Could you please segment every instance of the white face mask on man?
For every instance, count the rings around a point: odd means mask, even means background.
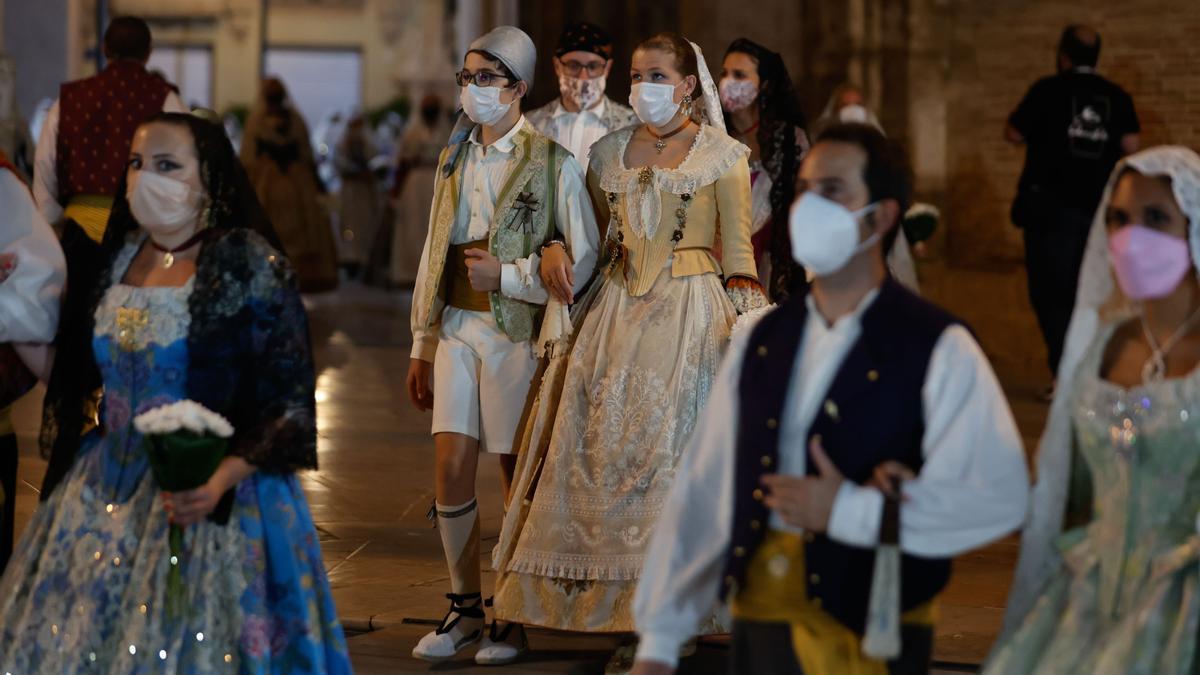
[[[679,85],[640,82],[633,85],[630,93],[629,102],[640,120],[644,123],[661,128],[672,120],[679,110],[681,104],[674,101],[675,88]]]
[[[148,170],[141,170],[131,174],[127,184],[126,195],[132,214],[141,227],[157,239],[177,234],[189,226],[196,224],[202,206],[203,196],[186,183]]]
[[[471,82],[460,92],[460,99],[464,112],[472,122],[485,126],[490,126],[500,121],[508,112],[514,102],[502,103],[500,97],[503,89],[499,87],[481,87]]]
[[[792,206],[789,215],[789,230],[793,258],[817,277],[832,275],[842,269],[856,256],[872,247],[880,238],[880,232],[875,232],[860,243],[858,223],[859,218],[872,212],[878,205],[877,201],[853,212],[842,205],[811,192],[805,192]]]

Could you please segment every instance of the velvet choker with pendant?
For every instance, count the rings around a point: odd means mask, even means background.
[[[208,228],[204,228],[178,246],[171,248],[164,247],[157,242],[151,236],[150,243],[155,249],[163,254],[162,265],[164,269],[169,269],[175,264],[175,254],[185,251],[199,244],[208,237],[212,230]]]

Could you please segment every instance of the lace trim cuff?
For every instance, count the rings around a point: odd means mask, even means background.
[[[745,279],[745,283],[731,283],[727,285],[726,292],[736,311],[740,315],[766,307],[768,303],[766,296],[760,284],[756,281]]]

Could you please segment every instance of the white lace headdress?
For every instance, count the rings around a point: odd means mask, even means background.
[[[1189,241],[1194,267],[1200,270],[1200,155],[1182,146],[1158,146],[1132,155],[1119,162],[1112,173],[1093,221],[1080,274],[1075,308],[1071,319],[1057,378],[1058,385],[1047,425],[1040,440],[1037,461],[1037,481],[1032,494],[1031,510],[1022,535],[1021,552],[1005,619],[1005,635],[1014,630],[1033,606],[1047,582],[1062,563],[1053,541],[1062,532],[1070,479],[1072,435],[1070,413],[1074,382],[1079,365],[1094,340],[1102,322],[1102,307],[1129,303],[1115,286],[1109,262],[1105,213],[1117,180],[1126,169],[1133,169],[1144,175],[1170,177],[1175,200],[1189,221]]]
[[[695,53],[702,94],[701,101],[702,106],[697,115],[699,121],[714,127],[719,128],[722,132],[726,131],[725,121],[719,98],[719,92],[705,61],[702,50],[697,43],[688,40]]]

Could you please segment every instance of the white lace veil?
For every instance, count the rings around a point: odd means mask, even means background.
[[[1200,270],[1200,155],[1182,146],[1158,146],[1132,155],[1119,162],[1112,173],[1093,221],[1080,274],[1075,308],[1069,327],[1057,379],[1058,385],[1047,425],[1040,440],[1037,461],[1037,481],[1032,494],[1031,508],[1022,536],[1020,556],[1005,618],[1005,635],[1015,630],[1034,605],[1046,584],[1062,564],[1054,544],[1062,530],[1070,482],[1071,454],[1073,438],[1070,411],[1076,372],[1108,312],[1130,304],[1115,286],[1109,265],[1105,212],[1118,177],[1128,168],[1149,176],[1166,176],[1170,178],[1175,199],[1189,221],[1189,240],[1194,267]]]
[[[694,115],[698,121],[717,128],[724,132],[726,131],[725,121],[719,98],[719,92],[708,68],[701,49],[697,43],[689,41],[695,53],[702,94],[701,100],[702,106]]]

